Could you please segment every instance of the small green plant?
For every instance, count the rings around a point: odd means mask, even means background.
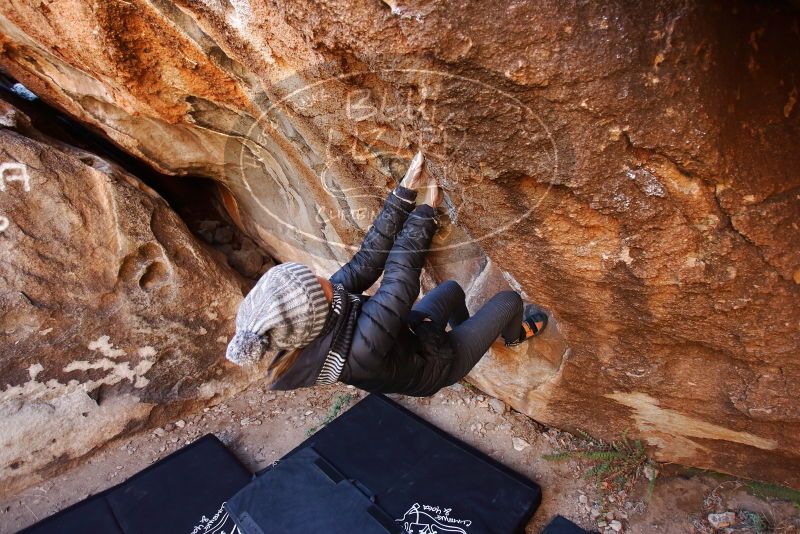
[[[800,491],[775,484],[772,484],[749,480],[745,482],[748,492],[760,498],[775,498],[787,501],[793,503],[796,507],[800,509]]]
[[[333,402],[321,424],[317,426],[309,428],[305,433],[310,436],[317,432],[320,428],[325,426],[339,416],[343,408],[350,404],[354,398],[352,394],[347,393],[345,394],[340,394],[335,397]]]
[[[658,472],[658,464],[648,457],[643,443],[639,440],[630,440],[624,435],[620,440],[609,443],[593,438],[584,432],[580,432],[585,441],[584,447],[574,450],[569,450],[546,455],[542,458],[549,461],[581,460],[589,464],[588,469],[584,472],[583,477],[594,480],[600,492],[604,497],[608,493],[620,491],[629,492],[637,481],[643,476],[648,480],[647,497],[651,496],[654,488]]]
[[[735,477],[714,471],[690,467],[687,467],[681,470],[682,475],[688,477],[701,476],[705,476],[724,481],[724,483],[736,483],[744,486],[748,493],[762,499],[777,499],[790,502],[800,511],[800,491],[780,485]]]
[[[740,517],[744,520],[744,524],[748,526],[757,534],[766,534],[774,531],[773,527],[765,515],[755,512],[747,510],[740,510],[739,513]]]

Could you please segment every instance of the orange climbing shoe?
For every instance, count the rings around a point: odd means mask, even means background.
[[[515,346],[532,337],[540,335],[548,323],[548,316],[534,305],[529,304],[525,306],[524,317],[521,327],[520,337],[518,341],[510,343],[506,343],[506,346]]]
[[[522,326],[525,333],[525,339],[540,335],[548,323],[548,316],[534,305],[526,305]]]

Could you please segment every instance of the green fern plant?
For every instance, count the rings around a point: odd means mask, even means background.
[[[636,482],[643,476],[648,479],[647,498],[651,496],[654,489],[658,471],[658,465],[648,457],[643,443],[639,440],[629,440],[625,435],[619,440],[608,443],[594,438],[582,431],[578,431],[585,441],[585,447],[575,450],[559,451],[542,457],[548,461],[557,461],[576,460],[583,461],[589,465],[583,474],[584,478],[594,480],[603,497],[607,493],[623,490],[630,491]]]

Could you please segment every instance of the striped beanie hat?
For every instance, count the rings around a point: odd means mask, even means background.
[[[319,335],[325,323],[330,307],[320,283],[313,272],[306,266],[298,263],[282,263],[268,270],[247,295],[240,305],[236,320],[236,333],[228,345],[226,353],[227,359],[239,365],[257,364],[268,352],[304,347]]]

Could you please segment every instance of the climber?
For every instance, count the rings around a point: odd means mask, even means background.
[[[463,289],[454,281],[448,281],[433,289],[414,305],[420,291],[420,275],[427,251],[437,227],[435,212],[443,196],[434,178],[424,168],[424,157],[418,152],[401,182],[389,195],[355,256],[329,279],[315,275],[307,266],[297,263],[283,263],[267,271],[241,303],[236,320],[236,332],[227,349],[227,359],[240,365],[253,364],[266,358],[271,389],[286,390],[341,381],[368,391],[428,396],[464,377],[501,334],[507,346],[517,345],[541,332],[547,324],[547,316],[530,305],[525,307],[519,293],[506,290],[495,295],[470,318]],[[373,285],[383,272],[383,280],[373,297],[360,294]],[[423,203],[414,205],[419,193]]]

